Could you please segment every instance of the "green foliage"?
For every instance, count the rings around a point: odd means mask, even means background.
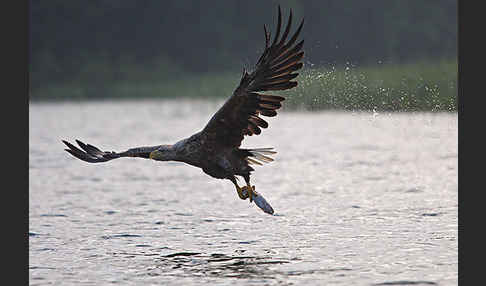
[[[300,84],[290,91],[279,92],[287,97],[283,108],[292,109],[320,110],[326,109],[393,111],[457,111],[457,60],[448,61],[430,62],[424,61],[412,64],[381,64],[367,67],[337,66],[314,68],[305,67],[297,79]],[[126,65],[119,69],[126,72],[118,76],[113,76],[114,68],[100,64],[84,67],[85,75],[78,77],[76,81],[60,84],[55,84],[31,90],[31,99],[35,99],[132,98],[178,98],[182,97],[223,99],[229,97],[238,84],[241,74],[233,72],[224,72],[209,74],[188,74],[178,71],[178,77],[167,76],[167,71],[162,69],[158,71],[156,67],[162,66],[163,59],[160,65],[154,63],[151,68],[144,69],[135,65]],[[93,73],[88,71],[93,68]]]
[[[457,53],[457,0],[425,1],[381,0],[366,1],[358,0],[292,0],[268,1],[254,0],[238,1],[216,0],[207,1],[193,0],[155,0],[133,1],[105,0],[88,1],[42,0],[30,0],[30,82],[33,98],[45,90],[82,84],[80,94],[95,97],[94,93],[103,89],[107,92],[113,89],[104,86],[115,82],[134,81],[165,82],[188,74],[201,75],[212,73],[239,72],[244,64],[251,66],[258,57],[264,46],[263,24],[266,24],[273,36],[275,32],[277,5],[281,5],[284,21],[292,8],[294,19],[293,30],[300,19],[305,18],[305,24],[301,35],[305,42],[305,61],[317,65],[342,65],[349,62],[362,67],[379,62],[412,63],[420,59],[438,60],[455,57]]]

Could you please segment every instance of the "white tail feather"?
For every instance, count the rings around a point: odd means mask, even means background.
[[[270,162],[275,161],[271,158],[266,156],[259,153],[253,152],[252,153],[255,157],[257,159],[261,161],[268,162]]]
[[[274,159],[264,155],[272,155],[278,153],[275,151],[271,151],[275,148],[271,147],[270,147],[265,148],[245,149],[245,151],[248,151],[251,155],[245,158],[248,163],[251,164],[263,165],[263,163],[269,163],[273,161],[274,161]]]
[[[255,152],[261,153],[259,154],[272,155],[277,153],[276,151],[262,150],[258,150]]]
[[[252,155],[254,158],[265,163],[271,162],[275,160],[274,159],[264,155],[264,154],[269,155],[275,154],[277,152],[268,150],[272,149],[274,148],[261,148],[259,149],[254,149],[248,150]]]
[[[263,165],[262,163],[256,160],[252,159],[248,157],[246,159],[250,165],[251,164]]]
[[[251,151],[258,151],[256,152],[263,151],[268,151],[276,153],[276,151],[269,151],[275,148],[271,147],[267,147],[265,148],[259,148],[249,150]]]

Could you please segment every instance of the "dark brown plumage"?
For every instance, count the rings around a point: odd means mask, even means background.
[[[270,45],[270,34],[264,25],[265,39],[265,48],[251,73],[244,71],[239,84],[233,93],[209,121],[203,130],[172,145],[162,145],[133,148],[123,152],[110,152],[102,151],[96,147],[76,140],[81,149],[68,142],[63,140],[67,147],[66,151],[81,160],[92,163],[104,162],[121,157],[132,157],[149,158],[161,161],[181,161],[200,168],[207,174],[216,178],[231,180],[235,185],[240,198],[245,199],[249,197],[251,203],[253,196],[258,195],[250,184],[250,173],[255,170],[249,164],[260,164],[273,161],[268,155],[277,153],[270,148],[244,149],[239,148],[245,135],[260,135],[261,131],[269,126],[262,116],[272,117],[277,115],[276,110],[280,108],[284,97],[277,95],[263,94],[259,92],[270,91],[287,90],[297,86],[297,82],[292,80],[298,76],[297,70],[301,69],[303,65],[301,61],[304,54],[302,50],[304,41],[296,42],[303,25],[303,19],[292,37],[288,41],[292,20],[292,11],[290,11],[288,22],[281,37],[282,16],[279,6],[278,11],[278,22],[275,37]],[[236,176],[242,176],[245,180],[247,186],[240,188],[237,183]]]

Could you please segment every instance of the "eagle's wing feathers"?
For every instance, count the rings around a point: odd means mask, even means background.
[[[96,147],[92,145],[84,143],[78,140],[75,140],[81,149],[66,141],[62,139],[62,141],[68,148],[64,150],[68,152],[75,157],[81,160],[91,163],[96,163],[105,162],[114,159],[124,157],[132,157],[149,158],[150,152],[158,149],[161,145],[156,146],[132,148],[124,152],[102,151]]]
[[[213,116],[203,130],[203,134],[210,138],[227,147],[239,147],[245,135],[261,134],[261,128],[268,128],[268,123],[259,116],[276,116],[277,112],[285,98],[281,96],[257,93],[262,91],[287,90],[297,86],[297,82],[291,80],[299,75],[293,72],[302,68],[303,64],[301,60],[304,54],[301,50],[304,42],[303,40],[295,44],[304,22],[303,20],[292,37],[287,41],[292,21],[292,11],[290,11],[289,19],[281,38],[279,40],[282,22],[281,10],[279,6],[277,30],[274,39],[270,45],[270,35],[264,25],[265,39],[265,49],[256,64],[253,72],[249,73],[244,71],[238,87],[219,110]]]

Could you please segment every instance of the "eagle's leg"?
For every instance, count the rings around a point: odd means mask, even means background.
[[[252,186],[246,185],[248,186],[244,186],[241,188],[244,192],[246,189],[246,198],[250,197],[250,204],[253,200],[253,199],[256,195],[255,186],[250,187]]]
[[[255,186],[251,186],[250,182],[250,178],[249,175],[245,175],[242,177],[244,177],[246,184],[247,185],[243,187],[242,190],[246,189],[248,194],[249,200],[250,198],[250,204],[253,200],[253,198],[255,194]]]
[[[240,188],[238,185],[234,176],[230,180],[232,181],[236,188],[237,193],[240,199],[245,200],[249,197],[249,193],[244,194],[243,191],[243,189],[246,187]]]

